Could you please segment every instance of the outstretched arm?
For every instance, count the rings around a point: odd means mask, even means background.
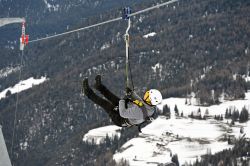
[[[136,94],[136,92],[128,88],[127,88],[126,92],[127,90],[127,95],[128,95],[131,101],[137,100],[142,101],[143,101],[141,97],[138,97],[140,96]]]

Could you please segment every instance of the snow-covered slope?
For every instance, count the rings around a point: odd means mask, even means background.
[[[6,77],[10,74],[20,70],[20,67],[7,67],[5,68],[0,70],[0,78],[2,78]]]
[[[121,160],[122,158],[128,160],[131,165],[156,165],[162,163],[167,163],[171,161],[171,154],[178,154],[179,162],[182,164],[192,162],[194,161],[202,155],[208,152],[214,153],[222,150],[228,148],[232,147],[232,145],[228,145],[225,141],[220,140],[224,138],[224,134],[227,134],[227,130],[222,127],[220,123],[213,120],[203,121],[186,118],[177,119],[173,118],[169,119],[169,120],[162,116],[157,119],[149,125],[142,129],[142,134],[137,138],[132,139],[123,145],[121,149],[125,149],[126,150],[121,150],[114,155],[114,159],[117,161]],[[239,133],[234,133],[239,135]]]
[[[240,132],[240,128],[244,127],[244,134],[250,138],[250,122],[244,123],[238,123],[234,126],[230,127],[226,120],[222,121],[217,121],[212,119],[206,120],[195,120],[187,117],[192,111],[195,112],[200,108],[203,115],[207,109],[210,115],[218,115],[225,114],[226,108],[234,107],[240,110],[245,106],[249,111],[250,105],[250,92],[247,92],[245,100],[227,101],[219,105],[215,105],[208,107],[201,107],[189,105],[185,105],[185,99],[179,98],[173,98],[165,99],[160,107],[166,104],[171,108],[171,119],[166,119],[163,115],[144,128],[138,138],[133,139],[124,144],[120,150],[114,155],[114,159],[117,161],[121,160],[122,158],[128,160],[131,165],[156,165],[162,163],[167,163],[171,161],[170,155],[174,154],[178,154],[179,161],[181,164],[193,162],[201,156],[207,153],[215,153],[231,147],[233,147],[226,142],[229,135],[233,135],[237,138],[241,136]],[[174,110],[176,104],[181,113],[183,110],[184,117],[175,117]]]
[[[155,165],[163,163],[163,164],[171,162],[171,155],[177,154],[179,159],[180,164],[193,162],[201,156],[208,153],[212,153],[213,154],[227,148],[231,148],[233,146],[228,144],[227,139],[230,136],[235,136],[236,138],[241,137],[240,128],[244,127],[244,132],[250,139],[250,122],[244,123],[240,123],[236,122],[235,126],[230,126],[226,120],[222,121],[217,121],[212,119],[204,120],[196,120],[188,118],[191,112],[196,112],[200,108],[203,115],[207,109],[210,115],[218,115],[225,114],[226,108],[234,107],[240,110],[245,106],[249,111],[250,105],[250,92],[247,92],[245,100],[225,101],[219,105],[215,105],[208,107],[202,107],[190,105],[185,105],[185,98],[173,98],[165,99],[159,107],[162,108],[166,104],[171,108],[171,118],[167,119],[165,116],[161,116],[151,123],[142,129],[142,133],[137,138],[133,138],[123,145],[121,149],[120,148],[113,157],[117,161],[124,159],[129,161],[130,165],[138,166],[145,165]],[[104,140],[107,135],[111,135],[115,131],[107,127],[92,130],[84,136],[84,141],[92,141],[92,139],[98,144],[100,139]],[[183,112],[184,117],[176,117],[174,114],[174,108],[176,104],[180,112]]]
[[[22,18],[0,18],[0,27],[8,24],[16,23],[20,23],[24,21],[24,19]]]
[[[34,85],[38,85],[42,83],[47,80],[46,77],[42,77],[39,79],[35,79],[32,77],[26,80],[23,80],[18,83],[13,87],[8,88],[4,90],[1,92],[0,93],[0,101],[1,99],[6,97],[6,94],[9,90],[11,93],[12,94],[18,93],[20,92],[28,89],[33,87]]]
[[[152,37],[156,35],[156,32],[152,32],[150,33],[149,33],[145,35],[143,35],[143,38],[147,38]]]
[[[116,136],[120,137],[120,133],[121,127],[113,126],[115,125],[109,125],[111,126],[107,126],[98,128],[91,130],[86,134],[84,135],[83,140],[84,141],[86,141],[92,143],[93,140],[93,143],[98,144],[102,143],[105,139],[107,136],[111,138],[115,137]]]
[[[213,105],[208,107],[203,106],[199,106],[189,105],[185,104],[186,99],[184,98],[171,98],[163,100],[162,104],[159,106],[161,110],[164,107],[162,106],[167,104],[171,109],[171,110],[174,109],[175,105],[177,105],[180,114],[182,111],[185,116],[190,115],[192,111],[193,112],[195,113],[200,108],[202,116],[203,115],[204,115],[207,109],[209,113],[209,115],[224,115],[227,108],[232,108],[232,107],[237,109],[240,111],[245,106],[249,111],[250,109],[250,91],[247,93],[245,93],[245,99],[241,100],[228,101],[224,101],[223,103],[217,105]]]

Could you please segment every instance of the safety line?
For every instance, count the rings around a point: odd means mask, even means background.
[[[113,19],[99,23],[88,26],[81,28],[73,30],[58,34],[46,37],[33,40],[29,41],[29,43],[32,43],[40,41],[49,39],[61,36],[68,34],[69,34],[80,31],[88,29],[102,25],[117,21],[122,20],[122,17],[118,17],[118,18]],[[147,12],[157,8],[161,8],[160,7],[168,5],[178,1],[180,0],[172,0],[170,1],[156,5],[142,10],[136,12],[129,15],[127,15],[131,17],[134,16],[139,15],[139,14]]]

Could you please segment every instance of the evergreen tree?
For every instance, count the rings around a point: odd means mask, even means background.
[[[220,119],[222,122],[223,118],[223,115],[220,115]]]
[[[179,111],[177,107],[177,106],[176,104],[174,108],[175,114],[175,115],[179,116]]]
[[[163,115],[164,115],[169,118],[170,118],[171,114],[170,107],[169,109],[168,105],[164,105],[163,110]]]
[[[173,156],[171,160],[172,162],[176,164],[176,166],[179,166],[178,155],[177,154],[173,155]]]
[[[229,117],[229,112],[227,107],[225,114],[225,118],[228,119]]]
[[[239,117],[239,121],[240,123],[244,123],[244,122],[248,121],[249,115],[248,110],[245,108],[247,107],[243,107],[240,113]]]
[[[239,111],[238,110],[234,110],[232,114],[232,120],[236,121],[237,119],[238,121],[239,115]]]
[[[12,94],[10,90],[9,89],[6,93],[6,97],[8,97]]]
[[[194,118],[193,112],[191,112],[190,118]]]

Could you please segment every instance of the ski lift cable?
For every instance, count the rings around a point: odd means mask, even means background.
[[[116,18],[99,23],[88,26],[81,28],[73,30],[58,34],[49,36],[47,37],[36,39],[29,41],[29,43],[32,43],[45,40],[61,36],[69,34],[80,31],[88,29],[99,26],[110,23],[117,21],[122,20],[122,17],[117,17],[119,18]],[[176,2],[180,0],[173,0],[159,4],[156,5],[142,10],[136,12],[129,15],[127,16],[131,17],[134,16],[150,11],[154,9],[159,8],[163,6],[165,6]]]

